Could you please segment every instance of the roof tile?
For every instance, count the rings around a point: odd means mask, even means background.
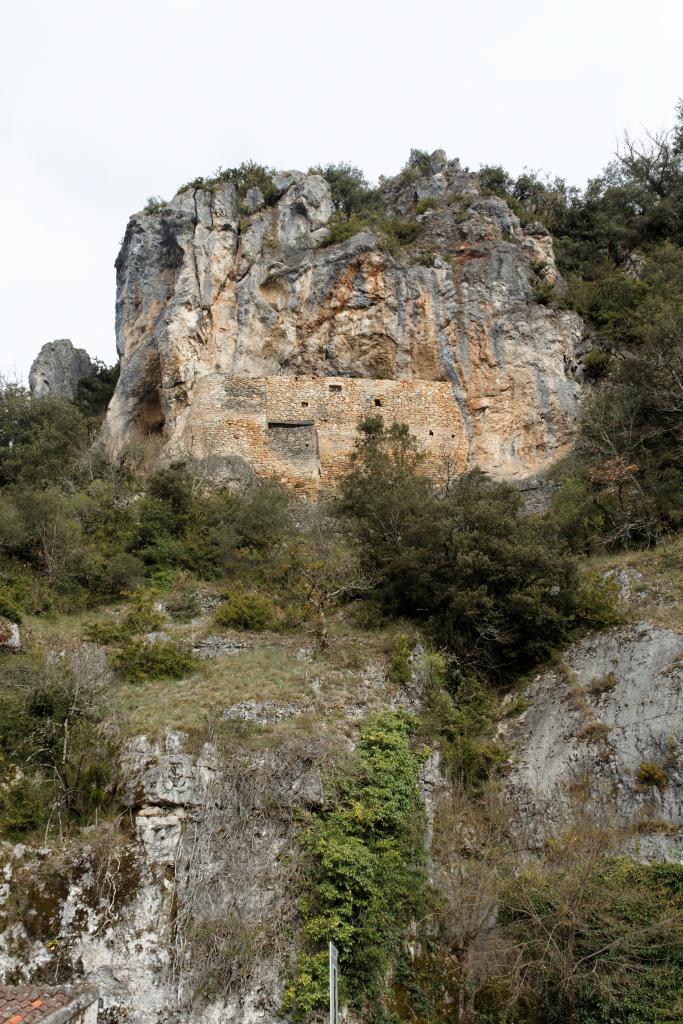
[[[55,1011],[67,1006],[89,986],[63,986],[59,987],[35,985],[0,986],[0,1024],[39,1024]]]

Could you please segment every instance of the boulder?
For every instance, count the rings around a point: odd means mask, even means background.
[[[37,398],[49,396],[68,399],[73,399],[79,381],[91,375],[96,367],[85,350],[75,348],[69,339],[60,339],[44,344],[32,365],[29,374],[29,384],[31,392]]]
[[[0,617],[0,653],[4,652],[9,653],[19,653],[22,648],[19,624]]]

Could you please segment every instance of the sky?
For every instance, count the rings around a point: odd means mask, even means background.
[[[42,344],[64,336],[106,362],[114,362],[115,260],[128,217],[152,195],[170,198],[184,181],[250,159],[282,169],[345,161],[361,167],[370,179],[399,172],[412,148],[442,148],[471,168],[498,162],[515,174],[527,167],[553,173],[581,186],[608,163],[624,130],[637,134],[673,124],[675,103],[683,93],[683,3],[671,0],[645,5],[627,0],[485,0],[250,0],[117,0],[116,4],[83,0],[0,0],[0,188],[4,242],[0,248],[0,374],[24,378]]]

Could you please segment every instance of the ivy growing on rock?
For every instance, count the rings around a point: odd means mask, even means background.
[[[340,973],[344,997],[357,1006],[380,1004],[391,967],[410,920],[425,899],[423,840],[425,823],[418,790],[421,755],[411,748],[412,719],[400,712],[386,712],[367,722],[356,751],[333,781],[327,806],[303,831],[300,842],[306,858],[304,890],[300,906],[303,923],[303,948],[285,993],[283,1010],[301,1018],[327,1004],[327,943],[332,940],[340,951]]]

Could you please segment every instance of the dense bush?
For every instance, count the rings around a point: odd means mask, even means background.
[[[680,924],[683,911],[683,870],[679,864],[641,864],[626,858],[610,858],[600,854],[599,839],[581,849],[572,835],[547,852],[543,861],[518,872],[501,888],[500,919],[505,941],[517,950],[519,986],[516,997],[517,1018],[535,1024],[563,1024],[575,1021],[588,1024],[653,1024],[680,1019],[680,994],[683,989],[683,944]]]
[[[73,472],[74,464],[88,437],[86,422],[80,410],[66,400],[51,397],[35,398],[21,385],[0,382],[0,487],[16,484],[41,487],[47,484],[54,484]]]
[[[236,591],[226,596],[225,600],[218,606],[214,615],[214,621],[218,626],[246,630],[259,631],[277,629],[281,623],[275,604],[267,595],[242,591]]]
[[[125,640],[111,658],[112,666],[120,677],[129,682],[140,684],[153,680],[174,680],[181,679],[190,674],[200,665],[191,653],[170,640],[158,639],[148,639],[143,636]]]
[[[420,226],[416,220],[393,216],[372,209],[349,215],[335,214],[327,224],[328,234],[322,245],[330,245],[343,242],[363,231],[370,231],[380,236],[385,248],[393,252],[413,241],[418,235]]]
[[[405,425],[396,424],[386,428],[379,417],[365,421],[352,458],[350,472],[341,483],[338,512],[348,519],[360,545],[363,564],[374,581],[376,598],[389,613],[424,622],[437,640],[451,649],[463,671],[471,668],[501,677],[537,662],[568,635],[578,590],[575,564],[544,522],[519,515],[520,499],[515,489],[492,480],[476,469],[439,488],[422,471],[422,455]]]
[[[552,232],[559,264],[567,280],[567,292],[563,299],[554,291],[537,296],[541,301],[568,304],[585,318],[596,341],[584,360],[586,378],[603,382],[593,398],[585,402],[577,456],[585,489],[586,505],[594,505],[591,515],[583,518],[582,533],[613,547],[649,544],[680,528],[683,518],[683,285],[683,104],[679,104],[677,121],[672,130],[649,135],[643,144],[626,136],[613,163],[582,192],[559,179],[551,180],[530,172],[513,179],[500,167],[483,168],[479,174],[485,191],[504,196],[523,221],[542,220]],[[573,487],[577,475],[572,467]]]
[[[289,530],[288,503],[281,489],[270,483],[252,484],[238,493],[230,490],[207,490],[202,474],[190,463],[167,466],[146,478],[137,462],[125,451],[120,459],[111,461],[101,449],[91,447],[86,418],[73,403],[49,399],[36,400],[14,384],[0,387],[0,589],[16,614],[93,606],[137,588],[143,579],[184,570],[206,579],[230,574],[264,562]],[[95,418],[107,389],[101,381],[80,398],[90,420]]]
[[[284,493],[275,485],[266,483],[249,487],[240,494],[225,489],[208,493],[198,489],[187,464],[176,464],[159,470],[149,479],[146,492],[136,508],[137,526],[131,549],[152,571],[156,568],[175,566],[209,578],[229,571],[236,552],[251,552],[256,556],[265,554],[279,542],[288,526],[287,502]]]
[[[87,417],[100,418],[106,412],[119,378],[120,367],[118,363],[110,367],[98,360],[92,373],[78,381],[74,398],[74,403]]]
[[[308,172],[322,175],[329,184],[335,212],[348,216],[372,209],[378,209],[381,201],[378,191],[371,186],[361,169],[347,163],[313,167]]]
[[[235,185],[240,200],[244,200],[247,190],[253,187],[259,188],[263,194],[267,204],[272,204],[277,198],[279,194],[273,179],[273,170],[251,160],[232,168],[218,168],[214,175],[206,178],[198,177],[183,185],[178,189],[178,193],[193,189],[213,190],[220,184],[229,182]]]
[[[130,599],[125,615],[118,619],[91,623],[87,628],[87,637],[102,645],[122,643],[134,637],[159,631],[165,622],[162,614],[153,604],[149,593],[142,590],[130,593]]]
[[[101,809],[114,801],[116,786],[116,745],[112,731],[105,728],[106,704],[103,693],[107,680],[98,661],[88,651],[59,661],[46,661],[42,655],[33,652],[3,659],[3,680],[0,695],[0,832],[11,838],[44,825],[48,819],[85,821],[97,809]]]

